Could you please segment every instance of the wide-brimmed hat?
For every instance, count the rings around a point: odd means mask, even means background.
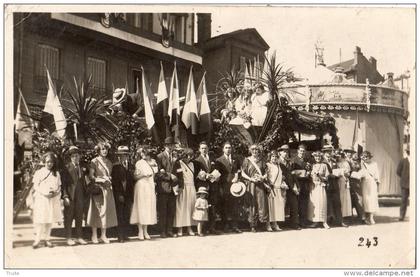
[[[208,194],[207,189],[204,187],[200,187],[197,192],[197,194]]]
[[[290,149],[290,147],[286,144],[282,145],[282,146],[278,148],[278,151],[289,151]]]
[[[322,148],[322,152],[333,151],[334,149],[335,148],[331,145],[324,145]]]
[[[244,195],[246,191],[246,187],[244,183],[242,182],[236,182],[231,185],[230,190],[231,194],[235,197],[240,197]]]
[[[354,147],[349,146],[347,147],[343,147],[343,152],[350,152],[355,153],[356,151],[352,148]]]
[[[111,106],[114,106],[119,104],[123,102],[126,98],[127,93],[126,89],[122,88],[118,88],[114,90],[113,97]]]
[[[116,154],[121,155],[125,154],[129,154],[129,150],[128,146],[119,146],[117,149]]]
[[[323,155],[321,151],[316,151],[312,153],[312,156],[315,157],[322,157],[322,155]]]
[[[68,152],[70,156],[76,153],[79,154],[80,154],[80,149],[78,147],[74,146],[70,146],[69,150],[68,151]]]
[[[170,144],[174,144],[174,140],[173,137],[166,137],[164,141],[164,143],[165,145]]]

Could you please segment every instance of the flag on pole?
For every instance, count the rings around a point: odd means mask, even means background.
[[[148,81],[146,77],[144,69],[142,67],[142,85],[143,99],[145,118],[147,127],[152,136],[152,138],[156,143],[160,142],[156,127],[152,106],[152,98],[151,89]]]
[[[18,144],[21,145],[25,144],[26,145],[31,145],[33,132],[35,126],[33,121],[28,107],[22,93],[19,88],[19,97],[16,115],[15,120],[15,131],[18,135],[17,139]]]
[[[165,80],[163,65],[161,61],[161,67],[158,86],[157,95],[157,103],[155,111],[155,115],[157,127],[161,138],[169,137],[171,134],[169,127],[168,104],[168,95],[167,88]]]
[[[35,126],[33,121],[28,107],[20,89],[19,90],[19,97],[16,116],[15,119],[15,128],[16,132],[18,132],[24,130],[29,130],[33,131]]]
[[[47,97],[41,119],[41,126],[47,129],[51,132],[56,132],[60,138],[65,138],[65,132],[67,125],[66,119],[63,110],[56,92],[56,89],[51,78],[49,71],[46,69],[47,73],[48,83],[48,90]]]
[[[362,131],[360,126],[359,115],[358,111],[356,111],[356,117],[353,135],[353,149],[359,153],[360,154],[363,150],[363,144],[364,146],[363,140]]]
[[[171,81],[169,100],[168,107],[169,124],[170,128],[171,131],[174,132],[174,140],[179,143],[179,134],[180,136],[179,129],[180,114],[179,95],[179,85],[176,67],[176,61],[174,64],[174,69]]]
[[[199,117],[199,127],[200,125],[199,133],[202,134],[206,133],[210,133],[212,128],[212,121],[210,109],[208,100],[206,87],[205,76],[205,72],[204,74],[201,81],[197,91],[197,96],[199,100],[200,106],[199,111],[198,109]]]
[[[188,81],[186,97],[185,103],[182,114],[182,121],[187,129],[191,128],[191,133],[195,135],[198,134],[198,111],[196,94],[194,84],[192,67],[191,65],[189,79]]]

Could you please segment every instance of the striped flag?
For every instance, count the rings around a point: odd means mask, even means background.
[[[176,67],[176,61],[174,64],[174,69],[171,81],[169,100],[168,107],[169,124],[170,128],[171,131],[174,132],[174,140],[179,143],[179,138],[180,132],[179,127],[180,115],[179,92],[179,84]]]
[[[191,133],[195,135],[198,134],[198,111],[196,94],[194,84],[192,67],[191,65],[187,89],[185,104],[183,110],[182,117],[182,121],[187,129],[191,128]]]
[[[33,121],[28,107],[20,89],[19,90],[19,97],[16,115],[15,120],[15,130],[18,135],[18,144],[21,145],[25,143],[26,145],[30,145],[32,141],[32,137],[33,131],[35,126]]]
[[[167,85],[166,87],[164,72],[162,62],[160,63],[161,67],[158,86],[157,95],[157,103],[155,111],[155,115],[157,127],[159,131],[160,137],[163,138],[171,136],[169,127],[168,104],[168,98]]]
[[[42,115],[40,125],[51,132],[56,132],[60,138],[65,138],[65,132],[67,125],[66,119],[63,110],[56,92],[56,89],[51,78],[49,71],[46,69],[47,73],[48,83],[48,90],[47,97],[44,109]]]
[[[146,77],[144,69],[142,67],[142,87],[143,99],[145,118],[147,127],[152,136],[153,140],[157,143],[159,143],[160,142],[156,127],[152,106],[152,98],[151,89],[148,81]]]
[[[206,72],[204,74],[201,81],[197,91],[197,97],[199,100],[200,106],[198,111],[199,115],[199,120],[200,124],[199,133],[201,134],[210,133],[212,129],[212,121],[210,109],[207,96],[206,84],[205,80],[205,76]]]
[[[19,97],[16,116],[15,119],[15,130],[18,132],[24,130],[29,130],[33,131],[35,126],[33,121],[28,107],[20,89],[19,90]]]

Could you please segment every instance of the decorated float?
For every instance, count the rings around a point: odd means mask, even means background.
[[[246,146],[255,143],[260,143],[266,151],[278,148],[283,144],[289,144],[295,149],[299,143],[305,143],[311,151],[319,149],[326,143],[338,146],[338,140],[334,120],[331,116],[318,114],[293,108],[294,99],[284,87],[297,80],[294,76],[292,71],[285,68],[276,62],[275,52],[270,58],[265,58],[264,67],[260,69],[261,62],[247,63],[244,72],[233,70],[224,74],[218,86],[219,93],[225,94],[226,102],[220,112],[220,121],[215,125],[216,131],[215,144],[221,144],[223,140],[232,139],[236,141],[235,145],[241,145],[241,149],[246,153]],[[309,140],[303,141],[304,136],[312,136]]]

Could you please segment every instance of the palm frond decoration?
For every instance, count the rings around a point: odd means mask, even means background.
[[[276,56],[276,52],[274,52],[270,58],[264,55],[265,61],[267,64],[263,73],[263,77],[262,79],[263,83],[267,88],[271,95],[273,100],[279,101],[278,97],[279,98],[283,97],[287,99],[287,101],[291,102],[292,98],[286,93],[282,90],[283,85],[287,82],[294,81],[294,74],[290,68],[286,68],[281,64],[277,63]]]
[[[107,109],[104,103],[106,96],[94,97],[91,87],[92,76],[86,79],[85,79],[79,84],[74,76],[73,81],[73,85],[67,86],[72,89],[66,90],[66,92],[70,99],[70,103],[64,107],[69,116],[68,120],[73,123],[77,123],[77,131],[81,140],[86,143],[91,142],[95,143],[99,141],[107,140],[111,139],[114,133],[118,130],[118,126],[113,122],[111,118],[107,113]]]
[[[219,73],[221,77],[218,82],[217,84],[216,91],[219,92],[225,93],[230,89],[234,90],[237,93],[239,93],[240,88],[243,84],[244,80],[240,69],[238,70],[235,69],[234,65],[233,68],[229,71],[223,72],[225,73],[219,72]]]

